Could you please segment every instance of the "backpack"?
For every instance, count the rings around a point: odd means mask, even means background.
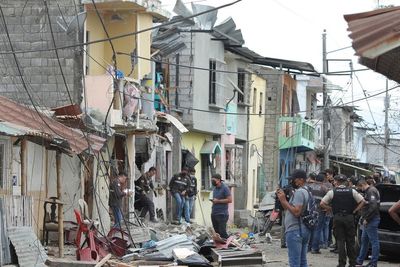
[[[305,187],[304,188],[308,193],[309,198],[307,203],[306,208],[303,212],[300,217],[305,226],[310,230],[312,230],[317,226],[319,213],[317,210],[317,205],[314,197],[309,190]]]

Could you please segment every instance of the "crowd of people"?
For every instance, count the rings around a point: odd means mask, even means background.
[[[294,170],[292,174],[288,179],[291,189],[289,197],[282,189],[277,190],[277,196],[285,212],[283,224],[284,232],[282,246],[288,248],[289,266],[294,267],[307,267],[307,252],[319,255],[321,249],[332,248],[331,252],[338,252],[338,267],[343,267],[347,266],[354,267],[368,266],[373,267],[377,266],[380,252],[378,234],[378,228],[380,221],[380,215],[379,211],[380,201],[379,191],[374,186],[379,183],[389,183],[389,179],[384,179],[378,171],[371,176],[357,178],[353,176],[349,178],[341,174],[335,176],[332,170],[328,169],[318,174],[307,175],[304,170]],[[315,224],[311,227],[305,224],[304,216],[310,200],[312,199],[317,211]],[[400,218],[398,214],[400,207],[400,200],[388,212],[396,222],[400,224]],[[358,228],[361,232],[360,246],[356,248],[356,234]],[[363,266],[370,248],[371,256],[369,263]]]
[[[367,177],[347,177],[341,174],[335,175],[331,168],[317,174],[312,173],[307,175],[305,171],[297,169],[288,178],[288,186],[281,188],[276,191],[278,207],[284,211],[282,215],[282,247],[287,247],[290,267],[307,267],[307,253],[320,254],[321,249],[332,248],[331,252],[338,253],[338,267],[356,267],[366,266],[373,267],[377,266],[380,250],[378,236],[378,228],[380,221],[380,195],[375,185],[381,183],[390,183],[388,179],[383,178],[379,172]],[[176,212],[175,222],[179,224],[183,223],[182,219],[189,225],[195,199],[198,192],[195,170],[184,167],[181,172],[172,177],[169,184],[169,190],[175,200]],[[213,190],[210,200],[212,204],[211,220],[214,230],[222,238],[228,238],[227,223],[229,217],[228,204],[233,201],[229,187],[222,180],[221,175],[213,174],[211,178]],[[152,167],[135,181],[135,208],[140,210],[140,217],[144,218],[149,212],[151,222],[157,222],[153,202],[148,196],[151,190],[157,196],[151,179],[156,173],[156,168]],[[121,227],[121,201],[124,196],[131,194],[129,190],[123,190],[122,184],[126,183],[127,175],[122,172],[111,181],[109,203],[114,215],[115,227]],[[400,200],[389,209],[389,215],[400,225]],[[356,231],[361,231],[360,245],[356,246]],[[369,264],[363,265],[370,248],[371,256]],[[309,210],[311,206],[315,208]]]

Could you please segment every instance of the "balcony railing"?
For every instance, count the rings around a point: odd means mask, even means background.
[[[304,151],[313,150],[315,145],[315,126],[310,122],[300,117],[288,117],[284,116],[279,118],[279,149],[297,148],[297,151]]]

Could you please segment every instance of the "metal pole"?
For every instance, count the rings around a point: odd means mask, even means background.
[[[383,165],[386,167],[388,164],[388,150],[389,138],[389,134],[388,117],[388,112],[390,103],[389,103],[388,84],[388,79],[386,79],[386,86],[385,105],[385,121],[384,125],[385,131],[385,137],[384,156],[384,161]]]
[[[328,98],[325,75],[323,75],[323,134],[324,154],[324,158],[323,165],[324,169],[330,168],[329,167],[329,151],[330,153],[328,138],[329,128],[328,130],[329,124],[329,119],[328,102]],[[326,48],[326,30],[324,29],[322,36],[322,55],[323,73],[327,73],[328,69],[327,53]]]
[[[64,217],[63,211],[62,196],[62,191],[61,170],[61,152],[57,150],[56,153],[56,169],[57,193],[57,197],[60,202],[58,205],[58,239],[59,253],[59,257],[62,258],[64,257],[64,231],[63,227]]]

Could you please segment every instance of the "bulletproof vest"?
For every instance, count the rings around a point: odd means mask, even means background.
[[[352,213],[356,206],[356,201],[354,200],[353,193],[351,188],[343,188],[337,187],[339,188],[335,188],[333,192],[332,207],[333,214],[341,214],[345,215],[352,214]]]

